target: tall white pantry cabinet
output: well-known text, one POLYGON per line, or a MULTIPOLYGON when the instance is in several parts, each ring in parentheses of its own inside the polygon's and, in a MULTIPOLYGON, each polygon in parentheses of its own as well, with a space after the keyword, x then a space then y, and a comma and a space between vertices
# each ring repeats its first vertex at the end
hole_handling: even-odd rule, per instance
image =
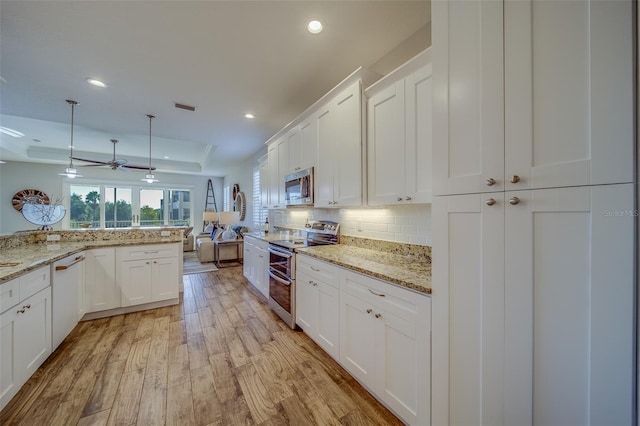
POLYGON ((634 201, 634 120, 633 9, 631 1, 440 0, 432 3, 433 41, 433 149, 434 157, 433 250, 432 425, 631 424, 634 420, 634 224, 637 220, 634 201))

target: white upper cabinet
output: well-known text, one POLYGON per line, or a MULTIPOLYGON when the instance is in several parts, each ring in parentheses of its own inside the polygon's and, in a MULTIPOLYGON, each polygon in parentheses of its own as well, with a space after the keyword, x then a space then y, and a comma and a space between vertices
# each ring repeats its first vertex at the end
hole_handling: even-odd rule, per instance
POLYGON ((292 173, 315 166, 317 146, 317 135, 315 117, 312 116, 304 120, 287 134, 289 154, 289 162, 288 173, 292 173))
POLYGON ((572 2, 552 1, 506 1, 505 6, 505 174, 506 189, 538 188, 631 182, 633 177, 633 54, 632 5, 630 1, 584 1, 572 2), (521 179, 516 183, 510 182, 514 175, 521 179))
POLYGON ((503 5, 501 1, 432 1, 433 67, 434 74, 433 85, 433 157, 437 159, 433 164, 433 187, 435 195, 499 191, 504 189, 504 101, 503 78, 503 5))
POLYGON ((269 170, 268 157, 263 155, 259 161, 260 187, 260 197, 262 208, 264 209, 268 208, 269 204, 269 170))
POLYGON ((357 80, 335 96, 317 115, 318 153, 318 161, 315 179, 316 193, 315 207, 338 207, 361 206, 363 201, 362 180, 362 115, 363 111, 361 81, 357 80))
POLYGON ((285 208, 284 199, 284 177, 288 168, 288 150, 287 139, 284 137, 271 143, 268 147, 268 155, 267 159, 268 163, 268 199, 267 208, 285 208))
POLYGON ((367 106, 368 205, 383 205, 425 203, 431 202, 432 111, 431 106, 432 89, 430 51, 426 50, 366 90, 367 106))
POLYGON ((436 194, 452 194, 631 182, 633 175, 633 90, 632 5, 630 1, 604 1, 552 2, 524 1, 441 1, 433 3, 434 64, 435 68, 434 89, 434 156, 440 160, 434 164, 434 189, 436 194))

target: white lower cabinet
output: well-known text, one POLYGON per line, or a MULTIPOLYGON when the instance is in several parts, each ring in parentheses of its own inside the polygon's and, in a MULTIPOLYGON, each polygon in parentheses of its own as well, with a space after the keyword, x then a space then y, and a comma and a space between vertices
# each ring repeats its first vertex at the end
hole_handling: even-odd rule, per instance
POLYGON ((341 334, 340 361, 344 367, 406 423, 420 425, 430 424, 430 354, 431 298, 360 274, 344 270, 341 282, 341 334))
POLYGON ((91 249, 85 251, 85 308, 88 313, 117 308, 121 306, 121 301, 119 295, 119 290, 116 281, 115 273, 116 269, 115 264, 115 247, 109 247, 107 248, 91 249))
POLYGON ((339 313, 340 305, 339 276, 340 272, 338 267, 303 256, 298 256, 296 270, 296 323, 323 349, 335 359, 339 359, 339 340, 340 332, 339 313))
POLYGON ((166 300, 178 297, 179 289, 179 244, 164 244, 160 245, 125 247, 118 248, 116 252, 116 273, 121 293, 121 306, 125 307, 166 300))
POLYGON ((269 289, 268 266, 269 259, 267 250, 268 248, 268 242, 245 235, 243 247, 244 252, 243 257, 243 274, 252 285, 264 296, 268 298, 269 289))
POLYGON ((407 424, 416 425, 429 425, 431 406, 431 297, 306 256, 297 256, 296 279, 296 322, 305 332, 375 396, 407 424))
MULTIPOLYGON (((47 287, 37 287, 30 293, 22 292, 21 297, 17 299, 18 303, 10 307, 0 314, 0 410, 4 407, 51 353, 51 288, 49 282, 43 282, 47 287)), ((13 297, 19 290, 21 278, 17 278, 1 285, 3 296, 13 297)), ((49 267, 45 267, 46 271, 40 274, 49 278, 49 267)))

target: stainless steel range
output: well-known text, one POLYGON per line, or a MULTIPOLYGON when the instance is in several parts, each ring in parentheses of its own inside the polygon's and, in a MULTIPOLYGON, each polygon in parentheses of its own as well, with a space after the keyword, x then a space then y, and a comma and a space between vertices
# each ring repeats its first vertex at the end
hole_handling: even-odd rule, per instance
POLYGON ((290 328, 295 329, 295 266, 296 248, 320 245, 335 244, 339 243, 339 223, 327 221, 316 221, 306 224, 306 237, 274 241, 270 242, 269 249, 269 305, 283 320, 290 328))

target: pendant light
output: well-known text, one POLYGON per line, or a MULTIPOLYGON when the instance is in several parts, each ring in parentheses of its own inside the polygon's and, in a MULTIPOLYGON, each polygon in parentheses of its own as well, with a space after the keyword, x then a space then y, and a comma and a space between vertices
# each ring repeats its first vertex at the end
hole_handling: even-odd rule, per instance
POLYGON ((81 177, 83 176, 78 174, 76 169, 73 164, 73 138, 74 116, 74 108, 78 103, 73 100, 65 100, 71 107, 71 131, 70 154, 69 159, 70 157, 70 162, 68 167, 66 167, 64 173, 61 173, 58 175, 65 176, 68 178, 73 179, 77 177, 81 177))
POLYGON ((154 117, 155 119, 155 116, 148 114, 147 115, 148 119, 149 117, 149 168, 148 172, 145 176, 145 178, 141 179, 141 180, 151 184, 151 183, 158 182, 158 180, 157 180, 152 172, 151 159, 151 122, 154 117))

